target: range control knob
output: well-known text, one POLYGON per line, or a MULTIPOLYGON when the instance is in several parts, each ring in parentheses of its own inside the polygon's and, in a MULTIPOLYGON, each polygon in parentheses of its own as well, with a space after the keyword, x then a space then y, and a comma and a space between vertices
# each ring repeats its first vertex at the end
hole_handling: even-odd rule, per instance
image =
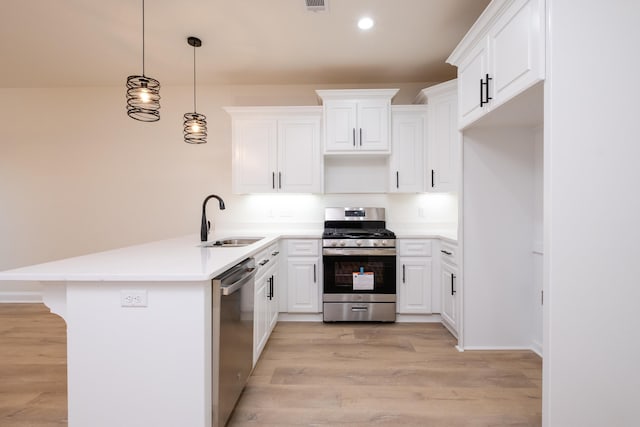
POLYGON ((386 240, 382 240, 381 244, 383 245, 381 246, 387 246, 387 242, 386 240))
POLYGON ((336 247, 338 244, 339 243, 335 240, 331 242, 331 246, 336 247))
POLYGON ((362 240, 357 240, 356 242, 357 246, 361 246, 362 244, 362 240))
POLYGON ((340 241, 340 246, 345 246, 346 244, 346 242, 344 241, 340 241))
POLYGON ((380 244, 378 240, 374 240, 373 243, 374 248, 375 246, 379 246, 379 244, 380 244))

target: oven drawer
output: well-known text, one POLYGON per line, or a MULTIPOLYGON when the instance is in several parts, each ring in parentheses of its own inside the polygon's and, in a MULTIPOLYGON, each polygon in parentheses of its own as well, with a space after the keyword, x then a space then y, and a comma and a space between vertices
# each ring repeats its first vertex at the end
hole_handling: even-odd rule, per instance
POLYGON ((395 302, 382 303, 344 302, 331 302, 323 304, 323 322, 348 321, 368 321, 395 322, 396 318, 396 306, 395 302))
POLYGON ((432 240, 426 239, 397 239, 398 245, 398 254, 402 256, 432 256, 432 240))

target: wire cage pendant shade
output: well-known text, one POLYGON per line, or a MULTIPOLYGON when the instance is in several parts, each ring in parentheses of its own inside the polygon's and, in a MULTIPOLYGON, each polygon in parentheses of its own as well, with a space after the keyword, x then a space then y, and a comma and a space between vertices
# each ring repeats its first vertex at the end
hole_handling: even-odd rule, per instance
POLYGON ((202 144, 207 142, 207 127, 206 116, 203 115, 196 112, 196 59, 195 48, 203 45, 200 39, 195 37, 188 37, 187 43, 194 48, 194 109, 192 113, 185 113, 184 116, 183 126, 184 142, 191 144, 202 144))
POLYGON ((160 84, 158 80, 145 75, 145 48, 144 13, 145 9, 144 0, 142 1, 142 75, 134 75, 128 76, 126 86, 127 112, 128 116, 136 120, 146 122, 154 122, 160 120, 160 84))

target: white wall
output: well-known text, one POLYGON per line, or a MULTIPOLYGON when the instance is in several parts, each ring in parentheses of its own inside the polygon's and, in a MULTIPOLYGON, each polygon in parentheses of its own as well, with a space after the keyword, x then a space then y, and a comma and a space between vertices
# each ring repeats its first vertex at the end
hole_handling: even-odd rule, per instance
POLYGON ((463 246, 464 326, 463 344, 465 349, 504 348, 531 348, 533 340, 533 323, 535 286, 534 282, 532 249, 533 245, 534 134, 530 128, 477 128, 465 130, 463 146, 463 224, 464 242, 463 246))
POLYGON ((640 325, 640 264, 639 259, 640 219, 640 144, 638 140, 639 95, 640 91, 638 43, 640 39, 640 2, 626 0, 604 1, 594 0, 583 1, 547 0, 550 25, 545 102, 545 291, 547 295, 543 375, 544 393, 543 423, 547 426, 618 426, 637 426, 639 417, 638 400, 640 345, 637 332, 640 325))
MULTIPOLYGON (((155 123, 141 123, 126 117, 124 87, 53 88, 31 89, 0 89, 0 270, 191 233, 198 233, 202 200, 207 194, 216 193, 225 198, 227 209, 219 212, 212 203, 209 213, 215 224, 231 226, 242 223, 322 224, 322 207, 348 203, 384 205, 389 209, 389 219, 422 223, 455 223, 455 196, 439 195, 297 196, 240 196, 231 194, 231 135, 230 118, 220 107, 244 105, 319 105, 315 90, 330 87, 326 85, 288 85, 284 86, 198 86, 198 110, 208 116, 208 144, 197 146, 185 144, 182 138, 182 115, 192 109, 192 89, 188 87, 162 87, 161 120, 155 123)), ((430 83, 392 85, 369 85, 365 87, 398 87, 400 91, 393 102, 399 104, 411 104, 417 92, 430 83)), ((39 291, 36 285, 0 283, 0 291, 12 292, 39 291)), ((363 87, 359 85, 334 85, 330 88, 363 87)))

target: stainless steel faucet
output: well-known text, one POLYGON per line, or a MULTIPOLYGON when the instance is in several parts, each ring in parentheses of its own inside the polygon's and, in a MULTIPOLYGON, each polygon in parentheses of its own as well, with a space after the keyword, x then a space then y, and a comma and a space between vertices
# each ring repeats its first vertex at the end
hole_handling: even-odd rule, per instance
POLYGON ((207 196, 204 200, 202 207, 202 211, 201 228, 200 232, 201 236, 201 241, 205 243, 208 239, 208 236, 211 225, 210 221, 207 220, 206 213, 206 206, 208 201, 212 198, 216 198, 219 202, 219 206, 220 210, 225 210, 225 204, 222 198, 214 194, 207 196))

